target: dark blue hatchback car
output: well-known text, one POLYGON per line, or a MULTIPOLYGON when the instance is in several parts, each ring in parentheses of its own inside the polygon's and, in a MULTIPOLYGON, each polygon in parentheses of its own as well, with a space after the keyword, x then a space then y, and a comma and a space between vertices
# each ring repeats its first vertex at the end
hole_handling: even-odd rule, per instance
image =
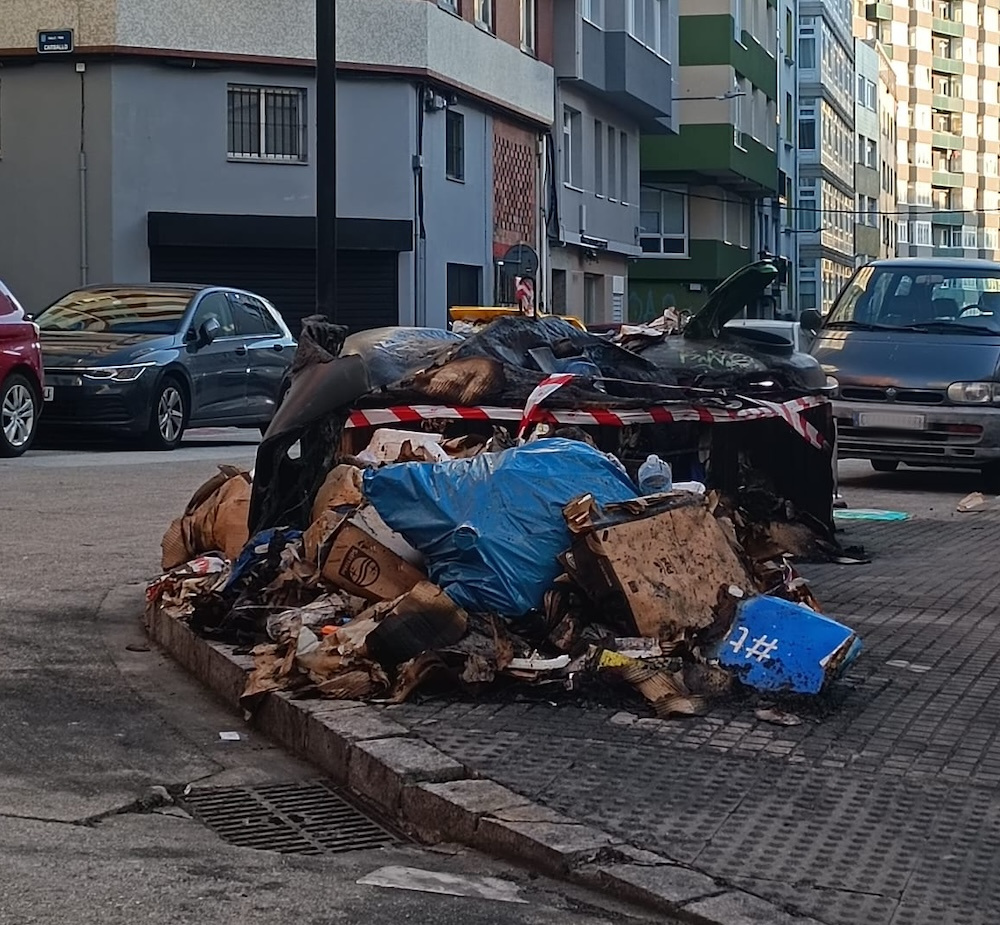
POLYGON ((45 429, 77 427, 116 431, 142 439, 153 449, 174 449, 188 426, 267 426, 280 399, 284 381, 296 344, 280 314, 265 298, 232 288, 155 284, 131 286, 95 286, 71 292, 33 318, 40 330, 46 385, 53 389, 52 400, 46 404, 45 429))

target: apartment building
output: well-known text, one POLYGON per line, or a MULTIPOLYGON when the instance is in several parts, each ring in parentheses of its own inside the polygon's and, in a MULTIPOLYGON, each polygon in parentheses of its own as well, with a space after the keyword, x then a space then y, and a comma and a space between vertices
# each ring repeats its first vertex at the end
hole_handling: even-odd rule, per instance
POLYGON ((856 196, 856 213, 854 217, 854 246, 855 262, 859 266, 881 256, 880 198, 882 177, 880 172, 882 131, 879 116, 879 55, 876 47, 856 38, 855 43, 855 68, 857 88, 854 104, 857 143, 854 170, 854 185, 856 196))
POLYGON ((879 159, 880 189, 878 202, 880 230, 879 258, 889 258, 898 256, 898 223, 899 217, 898 182, 898 143, 897 114, 899 99, 896 78, 892 63, 881 44, 875 41, 874 46, 878 55, 877 110, 879 125, 879 159))
POLYGON ((1000 78, 1000 11, 995 0, 897 0, 863 4, 869 38, 880 40, 891 60, 897 81, 898 191, 901 215, 897 226, 900 256, 996 257, 1000 227, 1000 179, 997 162, 1000 151, 1000 102, 997 95, 1000 78))
POLYGON ((700 306, 710 288, 753 259, 763 243, 771 238, 772 211, 766 200, 775 199, 778 191, 778 68, 777 64, 778 16, 776 0, 679 0, 679 49, 673 122, 677 134, 642 134, 639 244, 643 255, 630 267, 630 317, 636 321, 657 316, 670 303, 682 308, 700 306))
POLYGON ((826 313, 855 268, 855 165, 857 145, 855 122, 856 75, 851 0, 799 0, 798 57, 798 166, 796 287, 799 311, 814 308, 826 313))
MULTIPOLYGON (((797 252, 797 235, 796 208, 798 184, 798 135, 796 115, 798 111, 798 0, 780 0, 778 11, 779 32, 778 39, 778 128, 777 163, 778 169, 777 196, 770 200, 771 210, 770 238, 765 237, 763 246, 769 252, 794 262, 797 252)), ((783 283, 779 285, 773 310, 776 315, 787 317, 795 314, 794 270, 783 283)))
MULTIPOLYGON (((199 281, 246 286, 272 298, 293 325, 314 310, 315 147, 314 10, 313 0, 270 0, 249 16, 241 0, 176 0, 160 4, 128 0, 6 0, 0 22, 0 204, 0 272, 34 311, 83 282, 199 281), (71 49, 40 52, 39 32, 71 29, 71 49)), ((338 0, 338 304, 341 320, 355 328, 401 323, 445 325, 449 304, 492 303, 502 280, 497 268, 513 244, 542 249, 545 231, 539 218, 541 145, 553 122, 552 0, 338 0)))
POLYGON ((669 133, 678 36, 676 0, 555 0, 555 40, 556 110, 551 203, 547 215, 551 248, 551 308, 593 321, 625 320, 629 261, 641 256, 638 229, 640 222, 639 162, 640 133, 669 133))

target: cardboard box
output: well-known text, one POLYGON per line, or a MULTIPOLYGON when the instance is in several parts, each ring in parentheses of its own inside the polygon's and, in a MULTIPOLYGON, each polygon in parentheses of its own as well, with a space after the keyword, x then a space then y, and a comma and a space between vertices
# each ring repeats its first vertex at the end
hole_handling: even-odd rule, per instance
POLYGON ((701 496, 650 503, 642 500, 609 506, 601 511, 588 496, 570 503, 564 512, 574 538, 571 556, 566 558, 575 579, 595 602, 606 608, 608 616, 643 637, 666 640, 676 639, 688 630, 710 626, 721 588, 736 586, 746 593, 754 588, 750 574, 701 496))
POLYGON ((373 602, 393 600, 410 591, 419 583, 426 580, 426 575, 419 569, 408 563, 353 522, 353 517, 326 512, 307 532, 304 538, 305 555, 316 562, 325 581, 352 594, 373 602))

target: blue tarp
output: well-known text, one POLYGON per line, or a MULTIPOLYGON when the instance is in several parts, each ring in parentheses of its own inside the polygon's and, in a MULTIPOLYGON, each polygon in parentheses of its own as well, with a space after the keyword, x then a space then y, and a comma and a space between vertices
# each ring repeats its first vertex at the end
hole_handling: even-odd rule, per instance
POLYGON ((730 670, 747 686, 760 690, 807 694, 817 694, 861 653, 861 641, 851 629, 804 606, 771 596, 757 596, 740 603, 732 629, 709 656, 717 658, 722 666, 730 670))
POLYGON ((429 577, 466 610, 518 616, 542 606, 544 594, 563 570, 556 558, 569 549, 571 540, 561 509, 575 498, 590 492, 601 506, 637 497, 637 488, 616 464, 599 451, 582 442, 555 438, 541 440, 500 453, 440 463, 404 463, 366 472, 363 492, 385 522, 426 557, 429 577))

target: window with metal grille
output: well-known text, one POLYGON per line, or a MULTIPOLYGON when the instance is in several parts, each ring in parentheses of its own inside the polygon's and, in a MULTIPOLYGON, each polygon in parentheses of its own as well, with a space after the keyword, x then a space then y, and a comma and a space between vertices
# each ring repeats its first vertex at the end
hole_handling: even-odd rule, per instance
POLYGON ((450 179, 463 182, 465 178, 465 134, 464 115, 456 111, 449 109, 446 115, 446 176, 450 179))
POLYGON ((306 90, 297 88, 257 87, 229 85, 228 90, 228 155, 229 159, 302 163, 307 162, 306 131, 307 119, 306 90))

